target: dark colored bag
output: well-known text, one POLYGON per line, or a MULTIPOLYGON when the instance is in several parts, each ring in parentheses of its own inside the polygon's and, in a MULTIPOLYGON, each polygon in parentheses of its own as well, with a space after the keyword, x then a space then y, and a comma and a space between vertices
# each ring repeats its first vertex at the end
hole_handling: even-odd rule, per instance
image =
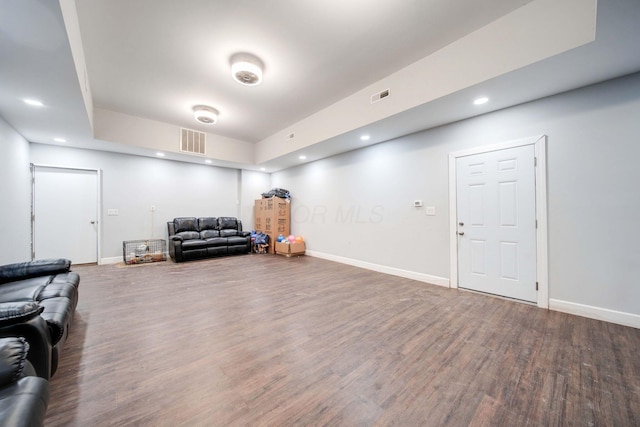
POLYGON ((290 197, 290 193, 288 190, 280 188, 274 188, 267 192, 263 193, 262 192, 262 197, 267 198, 277 197, 282 198, 289 199, 290 197))
POLYGON ((261 233, 257 233, 255 236, 254 240, 254 244, 257 245, 264 245, 268 244, 269 240, 269 236, 267 234, 261 233))

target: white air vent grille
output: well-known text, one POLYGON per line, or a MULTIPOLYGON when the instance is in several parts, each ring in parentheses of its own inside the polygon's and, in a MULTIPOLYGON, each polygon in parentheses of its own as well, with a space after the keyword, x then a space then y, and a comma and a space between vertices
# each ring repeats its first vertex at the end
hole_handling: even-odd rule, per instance
POLYGON ((371 96, 371 104, 378 102, 386 98, 390 95, 390 91, 391 90, 387 89, 383 91, 382 91, 371 96))
POLYGON ((206 134, 202 132, 181 128, 180 151, 183 152, 202 155, 206 155, 206 134))

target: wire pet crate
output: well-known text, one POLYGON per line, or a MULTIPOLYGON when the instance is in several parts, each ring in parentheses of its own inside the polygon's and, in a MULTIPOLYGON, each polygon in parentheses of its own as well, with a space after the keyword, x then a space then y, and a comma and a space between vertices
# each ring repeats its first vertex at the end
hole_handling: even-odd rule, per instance
POLYGON ((149 240, 145 240, 123 241, 123 257, 124 263, 128 265, 146 263, 163 261, 166 260, 166 242, 162 239, 153 239, 149 240))

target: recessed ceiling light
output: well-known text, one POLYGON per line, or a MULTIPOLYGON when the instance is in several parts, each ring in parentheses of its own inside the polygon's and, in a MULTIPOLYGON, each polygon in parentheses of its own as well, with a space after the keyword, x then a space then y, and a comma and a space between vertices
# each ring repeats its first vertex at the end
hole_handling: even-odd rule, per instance
POLYGON ((67 142, 66 139, 57 137, 57 138, 52 139, 56 142, 63 143, 67 142))
POLYGON ((476 105, 481 105, 486 103, 490 100, 489 99, 488 97, 481 97, 476 99, 472 102, 476 105))
POLYGON ((210 164, 212 163, 212 160, 211 159, 207 159, 206 158, 205 163, 210 164))
POLYGON ((266 171, 266 168, 262 167, 261 166, 260 171, 266 171))
POLYGON ((158 152, 155 154, 159 157, 163 157, 166 155, 162 152, 158 152))
POLYGON ((300 155, 299 158, 301 160, 305 160, 307 157, 304 155, 300 155))
POLYGON ((253 55, 246 53, 236 53, 231 59, 231 69, 232 77, 238 82, 244 85, 252 86, 259 85, 262 80, 262 61, 253 55))
POLYGON ((360 138, 361 140, 366 141, 370 139, 370 136, 368 135, 362 135, 360 138))
POLYGON ((205 124, 213 124, 217 122, 218 116, 218 111, 211 107, 203 105, 197 105, 193 107, 194 117, 198 122, 205 124))
POLYGON ((33 99, 24 99, 24 102, 29 105, 32 106, 41 107, 44 105, 41 101, 33 99))

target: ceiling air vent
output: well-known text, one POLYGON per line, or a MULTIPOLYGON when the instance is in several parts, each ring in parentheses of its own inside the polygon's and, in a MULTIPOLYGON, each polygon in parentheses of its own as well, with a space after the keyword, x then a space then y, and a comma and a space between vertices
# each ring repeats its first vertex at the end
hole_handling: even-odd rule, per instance
POLYGON ((371 96, 371 104, 378 102, 382 100, 390 95, 390 93, 389 89, 385 89, 387 90, 382 91, 371 96))
POLYGON ((202 155, 206 155, 206 134, 202 132, 181 128, 180 151, 183 152, 202 155))

